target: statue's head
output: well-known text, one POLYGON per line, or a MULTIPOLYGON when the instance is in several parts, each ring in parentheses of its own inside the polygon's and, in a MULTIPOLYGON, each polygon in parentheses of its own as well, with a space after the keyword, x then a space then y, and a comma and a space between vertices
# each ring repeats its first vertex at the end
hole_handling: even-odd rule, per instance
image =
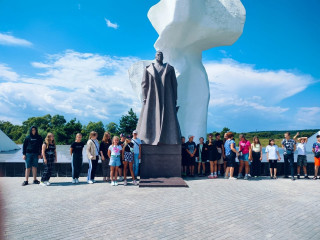
POLYGON ((159 34, 159 38, 155 44, 155 48, 164 50, 171 49, 185 49, 189 48, 203 51, 214 47, 233 44, 242 34, 245 21, 245 9, 240 0, 160 0, 160 2, 153 6, 148 13, 148 17, 154 27, 159 34))
POLYGON ((158 62, 163 62, 163 55, 162 51, 157 51, 155 55, 155 60, 158 62))

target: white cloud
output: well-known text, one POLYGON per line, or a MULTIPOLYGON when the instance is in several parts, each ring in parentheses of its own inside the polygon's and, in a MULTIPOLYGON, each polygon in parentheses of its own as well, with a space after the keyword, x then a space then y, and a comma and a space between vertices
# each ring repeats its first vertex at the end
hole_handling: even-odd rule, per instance
POLYGON ((303 128, 303 126, 308 126, 308 128, 319 128, 319 119, 318 121, 320 114, 320 107, 303 107, 299 108, 294 119, 295 119, 294 124, 292 127, 295 128, 303 128))
POLYGON ((49 56, 48 62, 33 62, 32 65, 42 71, 35 77, 31 78, 21 77, 19 82, 10 82, 0 83, 0 102, 5 102, 19 114, 18 110, 22 107, 17 103, 25 103, 24 107, 32 111, 39 111, 44 114, 49 113, 53 114, 60 113, 86 121, 104 120, 113 121, 117 121, 120 116, 124 114, 132 107, 136 112, 140 112, 140 104, 132 90, 128 77, 127 70, 132 63, 138 60, 137 58, 104 56, 96 54, 75 52, 69 50, 64 53, 49 56))
POLYGON ((118 29, 119 27, 120 26, 116 23, 113 23, 109 20, 105 18, 106 25, 110 28, 118 29))
POLYGON ((0 82, 3 78, 3 80, 12 81, 17 81, 19 76, 18 74, 11 70, 12 69, 8 67, 4 64, 1 64, 0 62, 0 82))
POLYGON ((19 46, 23 46, 28 47, 32 46, 32 43, 24 39, 18 38, 8 34, 0 33, 0 45, 6 45, 19 46))

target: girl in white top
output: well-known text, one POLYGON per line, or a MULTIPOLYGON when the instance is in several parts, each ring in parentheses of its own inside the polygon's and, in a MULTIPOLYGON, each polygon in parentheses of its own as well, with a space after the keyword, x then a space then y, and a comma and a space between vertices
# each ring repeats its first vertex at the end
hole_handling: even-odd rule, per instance
POLYGON ((270 168, 270 178, 276 179, 277 169, 277 161, 280 161, 281 159, 279 152, 278 146, 276 145, 274 139, 270 139, 269 141, 269 145, 267 146, 265 151, 267 156, 267 161, 269 162, 270 168))
POLYGON ((112 140, 112 145, 110 145, 108 151, 108 155, 110 159, 109 166, 110 164, 110 169, 111 185, 114 186, 118 186, 117 178, 118 172, 118 168, 121 164, 120 160, 120 156, 122 152, 122 146, 117 144, 119 143, 119 137, 115 136, 114 136, 112 140))

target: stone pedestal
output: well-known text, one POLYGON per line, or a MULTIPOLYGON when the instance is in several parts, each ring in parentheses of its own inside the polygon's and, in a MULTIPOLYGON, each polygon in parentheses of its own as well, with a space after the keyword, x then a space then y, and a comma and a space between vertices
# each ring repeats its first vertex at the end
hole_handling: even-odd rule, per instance
POLYGON ((141 155, 140 174, 141 178, 153 178, 174 177, 181 177, 181 145, 153 145, 141 144, 141 155))
POLYGON ((158 146, 143 144, 141 146, 141 153, 140 176, 141 180, 140 183, 140 187, 189 187, 185 183, 181 177, 181 145, 156 145, 158 146))

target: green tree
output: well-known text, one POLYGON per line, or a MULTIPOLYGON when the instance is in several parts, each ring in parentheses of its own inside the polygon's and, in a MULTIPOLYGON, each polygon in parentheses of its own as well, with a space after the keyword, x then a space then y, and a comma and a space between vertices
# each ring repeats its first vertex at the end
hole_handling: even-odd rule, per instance
POLYGON ((63 117, 65 116, 59 115, 54 115, 51 119, 50 124, 51 128, 62 127, 63 127, 66 122, 65 118, 63 117))
POLYGON ((119 122, 119 132, 127 135, 132 133, 136 128, 137 127, 138 119, 136 115, 137 114, 133 112, 132 107, 128 112, 128 114, 122 116, 119 122))
POLYGON ((225 133, 230 131, 230 129, 226 127, 224 127, 221 132, 220 135, 221 133, 221 138, 223 138, 225 133))
POLYGON ((88 139, 90 131, 94 131, 98 133, 98 139, 101 140, 105 131, 103 123, 101 121, 97 122, 91 122, 91 121, 87 124, 89 125, 84 125, 82 129, 82 134, 85 139, 88 139))
MULTIPOLYGON (((64 125, 64 131, 67 137, 65 143, 66 144, 72 144, 75 139, 75 137, 77 133, 81 133, 82 129, 83 128, 81 123, 78 120, 77 122, 75 117, 74 119, 72 119, 64 125)), ((85 141, 85 139, 82 140, 85 141)))
POLYGON ((108 131, 110 133, 111 137, 116 136, 114 135, 119 135, 118 126, 116 123, 112 122, 110 122, 110 123, 106 125, 106 131, 108 131))

